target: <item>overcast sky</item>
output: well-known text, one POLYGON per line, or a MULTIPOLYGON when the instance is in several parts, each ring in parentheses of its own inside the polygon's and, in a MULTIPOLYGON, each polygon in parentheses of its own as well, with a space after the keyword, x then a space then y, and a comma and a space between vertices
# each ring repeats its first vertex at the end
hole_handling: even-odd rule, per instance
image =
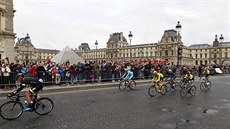
POLYGON ((162 37, 164 30, 174 29, 178 21, 180 21, 182 26, 181 34, 183 43, 187 46, 192 44, 205 43, 212 44, 215 35, 223 34, 224 40, 230 42, 230 0, 14 0, 14 8, 16 11, 14 19, 14 30, 18 38, 25 37, 27 32, 30 35, 32 42, 36 48, 55 49, 62 49, 67 45, 73 48, 77 48, 82 43, 89 43, 91 49, 95 49, 95 41, 98 40, 98 48, 105 48, 110 34, 117 32, 122 32, 127 39, 130 30, 133 34, 132 44, 157 43, 162 37))

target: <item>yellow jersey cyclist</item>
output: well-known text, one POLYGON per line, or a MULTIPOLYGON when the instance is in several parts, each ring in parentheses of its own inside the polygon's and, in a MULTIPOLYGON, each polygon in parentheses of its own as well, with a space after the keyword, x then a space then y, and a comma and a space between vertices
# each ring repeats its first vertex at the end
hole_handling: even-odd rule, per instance
POLYGON ((156 83, 158 88, 158 92, 161 92, 162 84, 163 78, 164 80, 164 75, 161 73, 159 73, 156 71, 153 72, 153 77, 151 81, 153 82, 154 80, 156 83))
POLYGON ((193 81, 194 83, 194 76, 190 71, 186 71, 188 72, 184 75, 182 82, 185 84, 189 83, 188 84, 188 86, 187 84, 188 88, 191 88, 192 86, 193 81))
POLYGON ((30 84, 31 89, 25 93, 25 97, 28 104, 27 108, 24 110, 29 111, 33 110, 32 109, 31 106, 32 108, 32 104, 33 96, 32 95, 36 93, 43 88, 42 81, 43 83, 42 79, 39 79, 35 77, 26 77, 22 74, 18 74, 16 78, 17 78, 17 80, 21 82, 19 88, 14 91, 13 92, 8 94, 8 95, 6 96, 11 97, 17 93, 19 93, 22 89, 26 87, 27 84, 30 84))
POLYGON ((205 76, 205 81, 209 81, 210 73, 210 69, 209 71, 208 67, 205 67, 202 73, 201 79, 204 74, 205 76))

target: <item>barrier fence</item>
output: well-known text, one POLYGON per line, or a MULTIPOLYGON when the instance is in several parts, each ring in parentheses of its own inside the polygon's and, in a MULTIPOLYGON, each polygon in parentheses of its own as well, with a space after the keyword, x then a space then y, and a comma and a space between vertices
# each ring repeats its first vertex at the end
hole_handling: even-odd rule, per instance
MULTIPOLYGON (((43 79, 43 82, 45 86, 57 85, 68 84, 79 84, 84 83, 103 82, 112 82, 119 81, 124 73, 124 71, 102 71, 98 72, 92 71, 86 71, 82 72, 68 73, 68 72, 62 75, 57 73, 58 74, 52 75, 50 71, 49 73, 48 71, 46 72, 37 72, 36 77, 43 79)), ((6 76, 0 75, 0 87, 1 89, 6 88, 17 87, 19 84, 20 83, 16 81, 16 77, 17 73, 11 72, 12 73, 8 74, 10 76, 6 76)), ((133 79, 150 79, 152 76, 152 72, 150 71, 134 70, 133 72, 134 74, 133 79)), ((176 74, 177 77, 181 77, 183 74, 183 72, 179 71, 177 71, 176 74)), ((193 75, 198 76, 198 71, 196 70, 192 70, 193 75)), ((223 70, 224 75, 225 74, 229 74, 230 72, 229 70, 223 70)), ((165 74, 165 71, 160 71, 164 74, 166 75, 168 74, 165 74)), ((28 74, 25 74, 25 76, 29 76, 29 72, 28 74)), ((211 70, 211 75, 214 71, 211 70)))

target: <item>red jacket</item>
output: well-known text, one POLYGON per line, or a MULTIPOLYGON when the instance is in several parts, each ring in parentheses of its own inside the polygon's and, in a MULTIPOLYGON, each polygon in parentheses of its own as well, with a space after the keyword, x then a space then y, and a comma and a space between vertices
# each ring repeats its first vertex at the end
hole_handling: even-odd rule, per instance
POLYGON ((37 73, 36 70, 37 72, 37 68, 33 67, 30 67, 29 69, 29 73, 30 77, 35 77, 37 73))

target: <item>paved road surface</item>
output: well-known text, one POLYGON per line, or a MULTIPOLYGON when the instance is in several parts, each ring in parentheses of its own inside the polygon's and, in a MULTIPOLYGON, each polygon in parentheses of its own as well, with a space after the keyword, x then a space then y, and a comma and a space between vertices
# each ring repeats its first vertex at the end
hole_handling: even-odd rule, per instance
MULTIPOLYGON (((75 129, 149 129, 230 129, 230 76, 217 77, 212 77, 213 84, 212 89, 206 92, 201 92, 198 85, 201 83, 196 81, 197 89, 197 94, 193 97, 188 96, 185 98, 181 98, 178 91, 169 93, 164 96, 160 95, 152 98, 148 96, 147 92, 149 85, 139 85, 135 91, 125 90, 127 91, 121 91, 117 88, 110 88, 75 91, 59 93, 49 93, 42 96, 50 97, 55 102, 55 108, 51 113, 45 116, 39 116, 34 113, 25 112, 20 118, 12 121, 8 121, 0 118, 0 128, 3 129, 75 129), (207 113, 203 113, 205 109, 207 113)), ((0 104, 6 101, 5 97, 0 99, 0 104)))

